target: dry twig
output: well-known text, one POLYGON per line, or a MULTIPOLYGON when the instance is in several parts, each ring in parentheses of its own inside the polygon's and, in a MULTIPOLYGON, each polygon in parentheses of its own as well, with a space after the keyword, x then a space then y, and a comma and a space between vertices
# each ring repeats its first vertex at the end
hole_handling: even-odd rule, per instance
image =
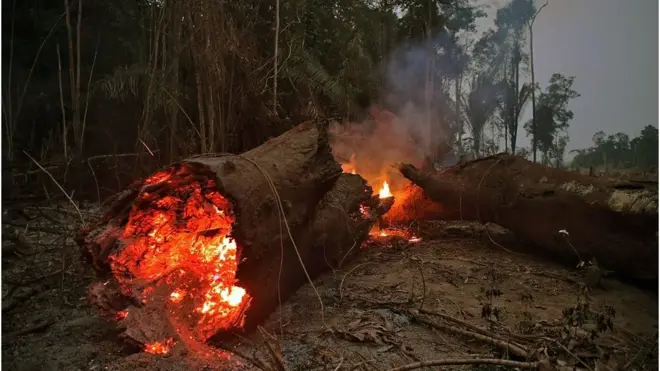
POLYGON ((264 343, 267 349, 269 354, 275 362, 276 370, 281 371, 286 371, 283 360, 280 354, 274 350, 270 342, 274 337, 266 332, 260 325, 258 328, 264 338, 264 343))
POLYGON ((365 265, 369 264, 371 262, 364 262, 366 263, 361 263, 357 265, 347 272, 342 279, 340 283, 339 289, 340 301, 342 300, 343 296, 343 287, 345 279, 354 271, 358 268, 365 265))
MULTIPOLYGON (((474 332, 503 342, 507 342, 511 343, 510 341, 502 338, 493 333, 464 321, 442 313, 428 310, 420 309, 419 312, 426 315, 436 316, 448 321, 453 322, 466 328, 474 332)), ((521 344, 513 344, 519 346, 521 344)))
POLYGON ((76 210, 84 227, 86 223, 79 208, 78 207, 71 197, 57 181, 52 175, 52 174, 44 168, 32 157, 25 151, 22 152, 32 161, 43 171, 45 172, 66 197, 76 210))
POLYGON ((508 367, 514 367, 522 369, 537 369, 539 366, 539 362, 522 362, 499 359, 442 359, 440 360, 434 360, 418 362, 399 367, 393 368, 387 371, 404 371, 417 369, 425 367, 449 365, 479 365, 483 364, 496 365, 508 367))

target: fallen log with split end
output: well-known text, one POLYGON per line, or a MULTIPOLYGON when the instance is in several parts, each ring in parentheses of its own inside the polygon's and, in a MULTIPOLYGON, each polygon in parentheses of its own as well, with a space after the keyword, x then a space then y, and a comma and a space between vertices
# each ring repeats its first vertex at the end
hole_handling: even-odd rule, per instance
POLYGON ((422 189, 427 197, 441 207, 431 209, 424 219, 467 220, 495 223, 512 231, 531 249, 574 266, 580 261, 595 258, 599 265, 619 277, 633 280, 643 285, 656 285, 658 276, 658 191, 656 182, 623 182, 605 178, 595 178, 530 162, 522 158, 505 154, 501 154, 461 164, 438 171, 421 171, 411 165, 400 165, 400 171, 404 176, 422 189))
POLYGON ((81 232, 77 240, 85 257, 101 278, 89 288, 89 300, 104 316, 116 318, 125 328, 124 336, 154 353, 163 352, 179 341, 203 342, 222 332, 253 329, 301 286, 330 267, 336 268, 356 254, 373 224, 392 204, 379 201, 361 176, 343 173, 331 154, 325 122, 307 122, 240 156, 198 157, 175 164, 133 185, 109 202, 107 213, 92 226, 81 232))

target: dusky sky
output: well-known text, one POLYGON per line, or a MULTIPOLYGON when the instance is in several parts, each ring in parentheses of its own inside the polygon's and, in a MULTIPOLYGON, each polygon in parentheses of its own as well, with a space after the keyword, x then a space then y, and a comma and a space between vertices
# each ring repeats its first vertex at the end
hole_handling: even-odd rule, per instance
MULTIPOLYGON (((534 24, 534 58, 536 79, 543 89, 554 72, 575 76, 574 89, 582 95, 569 105, 574 114, 574 119, 570 121, 568 132, 570 139, 567 150, 592 146, 592 135, 601 129, 608 134, 623 132, 633 137, 638 135, 643 127, 650 124, 658 127, 658 0, 549 0, 547 5, 539 14, 534 24)), ((481 0, 477 2, 488 6, 487 11, 491 17, 479 20, 480 30, 491 27, 495 9, 506 2, 503 0, 481 0)), ((531 116, 531 103, 526 109, 520 123, 519 142, 521 146, 530 147, 530 141, 522 127, 531 116)), ((537 7, 546 2, 537 0, 537 7)), ((525 75, 526 82, 531 78, 525 75)))

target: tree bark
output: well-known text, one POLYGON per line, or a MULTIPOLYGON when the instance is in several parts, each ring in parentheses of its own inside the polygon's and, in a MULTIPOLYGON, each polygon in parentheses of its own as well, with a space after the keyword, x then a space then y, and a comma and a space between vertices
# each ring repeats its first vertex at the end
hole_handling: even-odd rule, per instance
MULTIPOLYGON (((340 165, 334 160, 329 147, 326 123, 307 122, 274 139, 240 156, 206 157, 192 158, 171 166, 182 168, 196 181, 204 184, 207 174, 216 181, 216 189, 232 203, 236 217, 231 234, 238 247, 237 285, 245 290, 252 299, 244 313, 244 323, 233 328, 218 328, 217 333, 238 330, 252 330, 282 302, 304 284, 330 267, 335 268, 355 255, 377 218, 389 209, 392 200, 379 200, 361 176, 342 173, 340 165), (277 200, 262 170, 266 172, 279 196, 277 200), (286 217, 287 226, 280 222, 280 204, 286 217), (287 228, 296 244, 297 252, 290 239, 287 228)), ((77 241, 84 255, 102 278, 90 287, 89 294, 90 302, 106 317, 115 317, 126 309, 130 314, 119 322, 126 327, 125 336, 141 345, 169 337, 185 338, 181 333, 170 329, 178 327, 167 320, 167 313, 152 306, 135 304, 140 299, 119 292, 117 276, 110 271, 111 263, 127 244, 119 236, 123 233, 131 210, 148 206, 140 202, 139 194, 162 192, 154 201, 169 195, 167 189, 156 190, 141 180, 113 199, 105 216, 78 236, 77 241)))
POLYGON ((534 246, 534 251, 575 266, 580 261, 596 258, 600 266, 613 271, 616 276, 643 284, 657 284, 658 270, 658 202, 657 183, 623 182, 605 178, 592 178, 576 173, 543 166, 515 156, 501 154, 457 165, 441 172, 423 172, 410 165, 401 165, 400 172, 423 190, 425 195, 441 207, 429 210, 426 216, 417 215, 421 219, 468 220, 495 223, 510 230, 523 240, 530 243, 527 248, 534 246), (562 230, 568 231, 568 238, 563 234, 562 230))

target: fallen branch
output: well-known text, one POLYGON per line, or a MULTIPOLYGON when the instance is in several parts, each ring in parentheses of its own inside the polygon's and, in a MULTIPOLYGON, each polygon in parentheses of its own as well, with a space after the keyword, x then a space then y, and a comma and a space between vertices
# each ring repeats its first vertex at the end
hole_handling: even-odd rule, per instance
POLYGON ((527 350, 522 347, 510 343, 500 339, 493 335, 485 335, 461 329, 453 326, 442 324, 428 320, 408 310, 408 315, 414 320, 420 323, 436 329, 442 330, 469 337, 490 344, 518 357, 527 358, 529 353, 527 350))
POLYGON ((258 325, 258 329, 264 338, 264 343, 267 349, 269 354, 274 361, 275 365, 275 371, 287 371, 280 353, 275 351, 270 343, 270 341, 276 342, 277 340, 262 327, 258 325))
MULTIPOLYGON (((508 343, 512 343, 484 329, 471 324, 456 318, 437 312, 421 309, 418 311, 423 314, 435 316, 439 317, 448 321, 450 321, 462 326, 474 332, 494 339, 503 342, 508 343)), ((514 344, 514 345, 522 347, 520 344, 514 344)))
POLYGON ((442 359, 440 360, 434 360, 418 362, 399 367, 389 369, 388 371, 404 371, 417 369, 425 367, 435 366, 452 365, 496 365, 508 367, 514 367, 522 369, 535 369, 539 368, 540 362, 522 362, 499 359, 442 359))

